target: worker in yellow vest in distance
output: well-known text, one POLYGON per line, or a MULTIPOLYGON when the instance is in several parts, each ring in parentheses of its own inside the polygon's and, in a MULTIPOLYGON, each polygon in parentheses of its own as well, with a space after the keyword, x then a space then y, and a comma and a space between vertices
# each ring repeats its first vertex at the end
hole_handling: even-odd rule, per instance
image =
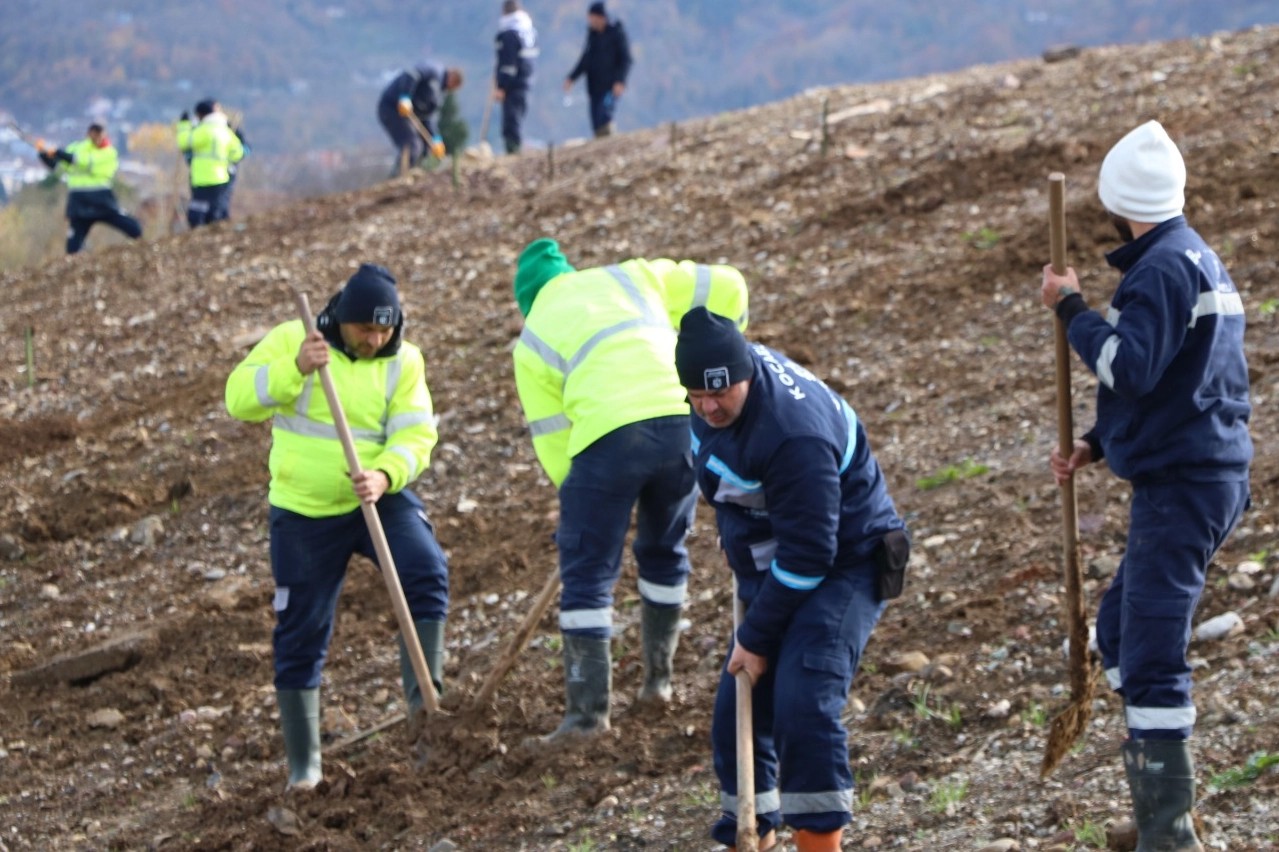
POLYGON ((198 103, 195 108, 196 123, 192 124, 184 115, 175 128, 176 145, 190 164, 190 180, 192 193, 187 213, 188 224, 192 228, 229 218, 233 167, 245 156, 245 149, 237 133, 229 127, 227 118, 216 100, 209 98, 198 103))
POLYGON ((574 270, 552 239, 532 242, 519 257, 513 292, 526 322, 513 353, 516 384, 538 459, 559 493, 560 519, 556 533, 563 590, 560 603, 567 708, 562 724, 540 742, 551 746, 609 729, 613 595, 632 511, 637 509, 637 531, 633 551, 638 564, 644 677, 638 700, 661 705, 672 700, 671 674, 690 567, 684 541, 697 498, 690 454, 689 406, 675 370, 675 326, 686 311, 700 304, 744 326, 747 321, 747 287, 741 272, 728 265, 705 266, 688 261, 631 259, 608 267, 574 270))
POLYGON ((80 251, 93 224, 103 222, 117 229, 133 240, 142 237, 142 227, 136 219, 122 212, 112 187, 118 167, 118 152, 110 142, 103 125, 95 122, 89 126, 85 138, 61 148, 50 147, 42 140, 37 140, 36 147, 42 162, 65 179, 68 187, 66 214, 69 224, 66 246, 67 254, 74 254, 80 251))

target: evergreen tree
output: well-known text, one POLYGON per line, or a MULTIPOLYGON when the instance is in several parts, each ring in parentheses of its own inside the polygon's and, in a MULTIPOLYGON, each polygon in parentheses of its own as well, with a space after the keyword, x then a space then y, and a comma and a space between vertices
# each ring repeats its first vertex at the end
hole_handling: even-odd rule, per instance
POLYGON ((461 116, 457 101, 454 92, 450 91, 446 95, 440 108, 439 121, 439 131, 445 145, 447 152, 456 156, 464 147, 469 134, 469 127, 461 116))

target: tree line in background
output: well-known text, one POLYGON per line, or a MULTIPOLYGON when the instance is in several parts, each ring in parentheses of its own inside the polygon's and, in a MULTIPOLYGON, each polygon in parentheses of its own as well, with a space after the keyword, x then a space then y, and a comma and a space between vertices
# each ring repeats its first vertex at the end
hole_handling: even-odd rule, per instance
MULTIPOLYGON (((213 95, 245 111, 245 128, 258 152, 281 154, 382 144, 373 105, 387 75, 423 57, 462 67, 469 78, 459 103, 465 120, 477 125, 489 90, 499 1, 404 4, 390 0, 293 0, 277 3, 229 0, 193 7, 156 0, 129 0, 89 10, 70 0, 12 3, 0 20, 0 106, 37 127, 70 117, 77 126, 94 100, 133 101, 125 117, 134 122, 170 122, 202 96, 213 95)), ((1279 20, 1279 7, 1271 0, 1208 4, 1195 0, 1135 0, 1124 5, 1101 0, 986 0, 979 4, 938 4, 929 0, 900 0, 890 5, 867 0, 611 0, 607 6, 627 25, 637 62, 618 120, 622 130, 735 109, 788 96, 813 86, 908 77, 1023 56, 1066 41, 1083 45, 1167 39, 1279 20)), ((583 47, 586 3, 581 0, 524 0, 539 30, 542 49, 527 128, 534 140, 560 141, 589 132, 581 96, 565 108, 558 86, 583 47)))

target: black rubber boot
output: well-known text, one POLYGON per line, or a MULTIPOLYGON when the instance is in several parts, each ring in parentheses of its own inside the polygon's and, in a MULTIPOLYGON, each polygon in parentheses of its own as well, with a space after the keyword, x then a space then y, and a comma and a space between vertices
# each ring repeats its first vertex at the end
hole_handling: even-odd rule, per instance
POLYGON ((566 691, 566 711, 564 719, 555 731, 541 739, 542 744, 551 745, 575 738, 610 730, 609 714, 611 691, 611 675, 610 640, 563 634, 563 657, 566 691))
POLYGON ((322 780, 320 737, 319 688, 298 690, 276 690, 289 773, 287 789, 312 789, 322 780))
POLYGON ((1123 758, 1133 801, 1134 813, 1138 828, 1138 852, 1204 852, 1196 835, 1191 814, 1195 797, 1194 771, 1188 740, 1129 739, 1122 746, 1123 758))
POLYGON ((644 681, 638 699, 642 704, 666 704, 671 700, 673 663, 679 637, 679 624, 682 612, 680 607, 659 608, 644 601, 642 605, 642 644, 644 671, 644 681))

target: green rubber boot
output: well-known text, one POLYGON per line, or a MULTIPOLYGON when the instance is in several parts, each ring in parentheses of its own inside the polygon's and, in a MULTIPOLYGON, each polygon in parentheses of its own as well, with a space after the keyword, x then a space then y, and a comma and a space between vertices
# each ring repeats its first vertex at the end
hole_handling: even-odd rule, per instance
POLYGON ((584 637, 563 633, 563 658, 566 692, 566 715, 555 731, 540 740, 545 745, 556 745, 574 739, 610 730, 609 712, 611 695, 611 673, 610 640, 584 637))
MULTIPOLYGON (((438 697, 444 689, 442 680, 444 660, 444 622, 423 620, 414 622, 418 639, 438 697)), ((423 707, 424 701, 418 681, 413 669, 402 634, 399 638, 399 653, 401 677, 407 703, 409 720, 414 720, 423 707)))
POLYGON ((1187 740, 1130 739, 1123 744, 1122 753, 1132 797, 1138 830, 1137 852, 1204 852, 1196 835, 1191 814, 1195 798, 1194 769, 1187 740))
POLYGON ((659 608, 644 601, 642 605, 641 619, 644 680, 638 699, 641 704, 657 705, 670 703, 673 692, 671 683, 674 658, 679 638, 679 623, 683 610, 679 607, 659 608))
POLYGON ((320 737, 319 688, 296 690, 277 690, 277 698, 289 772, 288 789, 313 789, 322 779, 320 737))

